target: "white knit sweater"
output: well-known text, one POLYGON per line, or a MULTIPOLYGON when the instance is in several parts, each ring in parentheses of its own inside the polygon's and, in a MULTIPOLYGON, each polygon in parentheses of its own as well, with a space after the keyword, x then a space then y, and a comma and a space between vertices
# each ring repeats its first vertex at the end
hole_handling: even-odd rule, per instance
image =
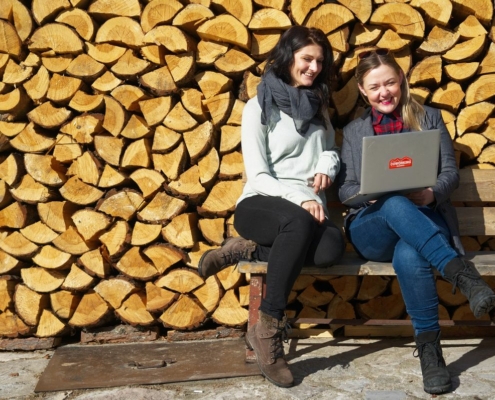
POLYGON ((243 192, 237 203, 248 197, 258 194, 262 195, 280 197, 299 205, 306 201, 315 200, 324 206, 326 211, 326 201, 324 192, 315 194, 311 185, 315 173, 327 174, 333 182, 340 169, 339 149, 335 146, 335 131, 327 119, 327 129, 320 125, 311 124, 306 134, 302 136, 296 131, 293 119, 288 115, 280 111, 280 120, 273 126, 269 127, 261 124, 261 108, 256 97, 247 102, 243 110, 242 123, 242 149, 247 179, 243 192))

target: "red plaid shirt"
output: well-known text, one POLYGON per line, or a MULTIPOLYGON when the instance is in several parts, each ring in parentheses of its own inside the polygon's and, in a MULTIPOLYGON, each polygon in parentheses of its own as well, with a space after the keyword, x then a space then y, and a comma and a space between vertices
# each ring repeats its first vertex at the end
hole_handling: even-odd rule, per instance
POLYGON ((395 109, 392 113, 388 114, 383 114, 372 107, 372 123, 375 135, 389 134, 398 133, 402 132, 404 125, 403 120, 400 114, 399 110, 395 109))

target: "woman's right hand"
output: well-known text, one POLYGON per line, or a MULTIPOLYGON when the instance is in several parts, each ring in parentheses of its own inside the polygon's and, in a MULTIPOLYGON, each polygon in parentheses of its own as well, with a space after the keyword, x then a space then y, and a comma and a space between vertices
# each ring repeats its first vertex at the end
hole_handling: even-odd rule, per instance
POLYGON ((307 201, 303 202, 301 206, 309 212, 314 218, 318 223, 322 223, 325 219, 325 214, 323 206, 316 201, 314 200, 309 200, 311 201, 307 201))

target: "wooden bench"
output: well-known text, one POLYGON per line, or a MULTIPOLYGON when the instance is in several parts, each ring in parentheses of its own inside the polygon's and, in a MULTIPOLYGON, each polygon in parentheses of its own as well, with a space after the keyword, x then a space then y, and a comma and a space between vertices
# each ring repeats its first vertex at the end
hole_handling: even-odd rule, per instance
MULTIPOLYGON (((451 199, 457 211, 461 236, 488 236, 495 235, 495 202, 495 185, 495 170, 483 169, 464 169, 459 172, 461 176, 459 188, 452 194, 451 199)), ((346 252, 339 264, 324 268, 312 267, 304 267, 300 275, 329 276, 366 275, 394 276, 395 273, 391 263, 367 261, 359 258, 355 252, 346 252)), ((265 279, 267 268, 267 263, 242 261, 237 265, 240 273, 250 273, 250 291, 248 328, 257 322, 258 316, 257 311, 265 292, 265 279)), ((410 320, 384 320, 301 318, 290 321, 294 323, 308 323, 322 325, 401 325, 410 324, 410 320)), ((495 251, 468 251, 466 258, 474 262, 480 273, 486 276, 495 275, 495 251)), ((346 209, 338 200, 335 193, 328 193, 328 205, 332 220, 339 226, 343 226, 343 215, 346 209)), ((485 326, 494 324, 488 321, 463 321, 441 320, 440 324, 444 326, 467 325, 485 326)), ((254 354, 247 350, 246 361, 254 361, 254 354)))

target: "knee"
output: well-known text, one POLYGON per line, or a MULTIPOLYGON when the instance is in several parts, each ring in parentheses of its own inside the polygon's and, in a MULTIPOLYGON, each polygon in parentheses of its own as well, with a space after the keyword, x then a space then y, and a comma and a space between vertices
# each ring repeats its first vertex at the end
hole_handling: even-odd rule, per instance
POLYGON ((327 229, 322 237, 321 242, 319 248, 315 255, 315 265, 331 265, 337 263, 341 258, 345 251, 345 240, 342 234, 338 228, 333 229, 327 229))
POLYGON ((314 232, 318 225, 314 218, 309 212, 302 208, 296 212, 295 212, 285 216, 284 221, 285 222, 282 226, 282 230, 294 232, 297 232, 302 235, 308 235, 314 232))
POLYGON ((389 194, 380 199, 375 210, 378 210, 380 214, 390 223, 396 223, 403 224, 405 219, 416 218, 418 211, 417 207, 407 198, 399 194, 389 194))
POLYGON ((383 198, 379 200, 381 203, 380 208, 387 211, 402 210, 406 207, 413 205, 413 203, 407 198, 402 195, 393 193, 383 196, 383 198))
POLYGON ((325 231, 326 241, 328 244, 328 248, 332 249, 331 253, 332 261, 334 261, 342 256, 345 251, 346 243, 344 236, 339 228, 335 228, 333 229, 328 229, 325 231))

